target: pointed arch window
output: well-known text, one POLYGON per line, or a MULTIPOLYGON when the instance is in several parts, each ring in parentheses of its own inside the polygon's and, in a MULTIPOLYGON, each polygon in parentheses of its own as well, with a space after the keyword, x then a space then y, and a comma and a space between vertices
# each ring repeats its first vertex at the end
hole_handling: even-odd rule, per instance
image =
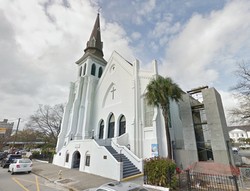
POLYGON ((122 115, 119 121, 119 136, 125 133, 126 133, 126 119, 124 115, 122 115))
POLYGON ((99 128, 99 139, 103 139, 104 129, 104 120, 101 120, 101 122, 99 128))
POLYGON ((82 74, 82 65, 79 70, 79 76, 83 75, 82 74))
POLYGON ((83 71, 83 75, 87 74, 86 73, 86 62, 84 65, 83 71))
POLYGON ((98 75, 99 79, 102 75, 103 70, 101 66, 99 69, 98 75))
POLYGON ((109 116, 108 130, 108 138, 113 138, 114 136, 114 132, 115 122, 115 118, 113 114, 111 114, 110 118, 109 116))
POLYGON ((95 76, 96 70, 96 66, 93 62, 91 69, 91 75, 95 76))

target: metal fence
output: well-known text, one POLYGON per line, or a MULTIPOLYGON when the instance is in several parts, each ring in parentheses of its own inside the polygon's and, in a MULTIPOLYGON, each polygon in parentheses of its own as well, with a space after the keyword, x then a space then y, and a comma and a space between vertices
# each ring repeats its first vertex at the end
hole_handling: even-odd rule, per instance
POLYGON ((185 191, 184 190, 186 191, 191 190, 191 184, 189 171, 184 171, 178 174, 178 182, 176 191, 177 190, 181 190, 185 191))
MULTIPOLYGON (((237 176, 219 175, 207 174, 195 172, 191 172, 189 170, 185 171, 184 171, 179 174, 177 174, 177 182, 174 187, 170 190, 191 191, 239 191, 237 180, 237 176)), ((147 174, 144 173, 144 182, 145 184, 149 183, 148 181, 147 174)), ((167 178, 166 176, 167 182, 171 181, 168 176, 167 178)))
POLYGON ((187 172, 187 174, 189 174, 190 183, 189 184, 189 190, 196 191, 210 190, 213 191, 239 191, 238 185, 237 182, 237 178, 236 176, 222 175, 218 175, 206 174, 194 172, 191 173, 187 172))
POLYGON ((239 168, 240 172, 240 178, 239 182, 241 187, 244 188, 250 188, 250 168, 248 167, 241 167, 239 168))

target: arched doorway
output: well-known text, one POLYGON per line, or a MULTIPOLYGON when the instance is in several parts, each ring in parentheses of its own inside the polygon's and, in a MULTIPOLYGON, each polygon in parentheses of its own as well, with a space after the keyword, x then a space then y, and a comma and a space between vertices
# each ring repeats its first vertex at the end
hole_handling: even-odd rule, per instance
POLYGON ((101 122, 99 128, 100 128, 99 131, 99 139, 103 139, 104 129, 104 120, 101 120, 101 122))
POLYGON ((114 132, 115 122, 115 118, 113 114, 112 113, 109 119, 108 128, 108 138, 113 138, 114 136, 114 132))
POLYGON ((79 168, 80 167, 80 163, 81 155, 79 151, 75 151, 73 154, 72 163, 72 168, 79 168))
POLYGON ((125 133, 126 133, 126 119, 124 115, 122 115, 119 122, 119 136, 120 136, 125 133))

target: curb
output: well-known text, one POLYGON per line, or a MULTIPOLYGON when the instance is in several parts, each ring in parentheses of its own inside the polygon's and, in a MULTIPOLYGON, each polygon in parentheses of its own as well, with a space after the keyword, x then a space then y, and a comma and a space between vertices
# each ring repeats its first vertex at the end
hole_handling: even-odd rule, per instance
POLYGON ((158 186, 149 185, 145 184, 143 184, 144 187, 149 188, 156 190, 167 191, 169 191, 169 188, 162 187, 158 186))
POLYGON ((38 162, 45 163, 49 163, 49 161, 45 161, 36 159, 32 159, 38 162))
POLYGON ((135 175, 122 179, 121 181, 128 181, 133 179, 136 178, 140 177, 144 175, 145 174, 142 173, 135 175))
POLYGON ((75 188, 68 185, 63 184, 59 182, 57 182, 62 180, 64 179, 60 179, 53 181, 49 179, 49 178, 42 175, 36 172, 32 171, 32 173, 45 179, 48 180, 48 181, 58 185, 66 189, 69 189, 69 191, 79 191, 79 190, 75 188))

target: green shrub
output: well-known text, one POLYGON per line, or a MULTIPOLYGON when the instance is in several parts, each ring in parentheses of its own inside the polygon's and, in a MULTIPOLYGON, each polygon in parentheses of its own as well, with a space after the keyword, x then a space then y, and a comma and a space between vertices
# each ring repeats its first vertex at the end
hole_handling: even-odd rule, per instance
POLYGON ((33 158, 38 158, 40 156, 40 152, 38 151, 33 151, 32 154, 33 158))
POLYGON ((151 158, 144 160, 144 176, 148 177, 147 178, 147 183, 153 185, 171 188, 175 188, 177 184, 176 171, 176 164, 171 160, 166 158, 158 157, 153 157, 155 158, 151 158))

